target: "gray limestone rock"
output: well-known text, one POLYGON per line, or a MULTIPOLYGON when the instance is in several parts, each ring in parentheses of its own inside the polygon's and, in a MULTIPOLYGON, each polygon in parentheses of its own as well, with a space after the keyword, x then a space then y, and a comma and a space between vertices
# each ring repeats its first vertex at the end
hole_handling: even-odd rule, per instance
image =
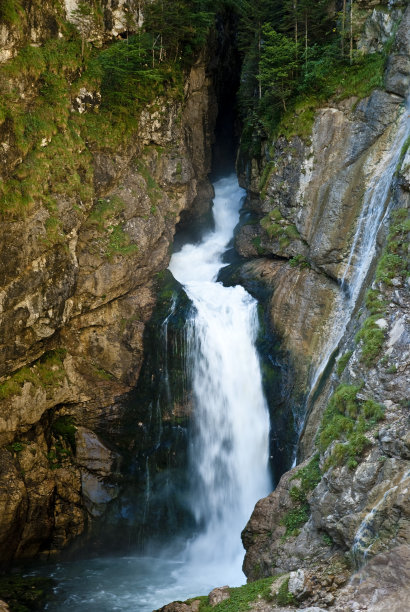
POLYGON ((210 607, 214 607, 221 602, 230 598, 229 586, 225 586, 216 588, 211 591, 208 596, 209 600, 210 607))

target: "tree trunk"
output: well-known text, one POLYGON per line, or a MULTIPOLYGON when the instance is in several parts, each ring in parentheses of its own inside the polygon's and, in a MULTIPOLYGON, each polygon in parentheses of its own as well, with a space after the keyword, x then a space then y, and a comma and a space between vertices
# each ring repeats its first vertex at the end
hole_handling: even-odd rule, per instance
POLYGON ((294 12, 294 23, 295 43, 295 47, 296 51, 295 54, 295 58, 297 61, 298 55, 298 9, 297 0, 294 0, 293 4, 294 12))
POLYGON ((341 47, 342 59, 344 56, 344 48, 345 30, 346 10, 346 0, 343 0, 342 20, 341 31, 341 47))
POLYGON ((308 27, 307 12, 305 12, 305 71, 307 71, 308 55, 308 27))
POLYGON ((350 50, 349 54, 350 60, 350 64, 352 64, 353 56, 353 0, 350 0, 350 50))
POLYGON ((262 96, 262 86, 260 69, 261 57, 261 25, 259 22, 258 27, 258 73, 259 77, 258 82, 258 90, 259 100, 261 100, 262 96))

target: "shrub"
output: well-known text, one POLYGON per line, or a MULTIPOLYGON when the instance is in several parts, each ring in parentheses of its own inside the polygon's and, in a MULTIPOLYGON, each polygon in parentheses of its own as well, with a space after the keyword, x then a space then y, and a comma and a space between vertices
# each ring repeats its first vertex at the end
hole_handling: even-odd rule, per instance
POLYGON ((319 449, 322 453, 329 447, 331 443, 337 441, 327 462, 326 469, 332 465, 340 465, 345 464, 352 468, 356 467, 361 456, 370 443, 364 433, 378 422, 384 418, 384 407, 371 399, 360 400, 356 397, 361 387, 342 384, 338 387, 331 398, 322 418, 316 442, 319 449))
POLYGON ((294 596, 289 592, 288 588, 289 582, 289 578, 283 582, 278 591, 276 601, 278 605, 283 606, 287 606, 293 603, 294 603, 294 596))
POLYGON ((340 357, 337 363, 336 369, 338 377, 339 376, 340 377, 344 371, 353 353, 353 351, 349 350, 340 357))
POLYGON ((380 318, 380 315, 371 315, 364 323, 360 331, 356 335, 356 342, 362 341, 362 346, 361 357, 364 363, 369 366, 373 365, 376 361, 379 355, 385 339, 385 331, 380 328, 375 322, 380 318))

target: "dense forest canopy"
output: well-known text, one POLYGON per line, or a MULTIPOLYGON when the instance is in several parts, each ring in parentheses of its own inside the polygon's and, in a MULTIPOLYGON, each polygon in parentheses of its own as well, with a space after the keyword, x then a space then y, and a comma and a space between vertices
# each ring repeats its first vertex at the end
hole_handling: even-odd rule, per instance
POLYGON ((165 87, 181 85, 180 73, 189 67, 205 44, 216 17, 227 11, 235 15, 237 23, 237 43, 242 59, 241 85, 238 98, 240 113, 244 126, 243 147, 257 150, 260 138, 281 129, 286 130, 297 107, 297 129, 303 135, 308 132, 315 109, 320 101, 332 95, 366 95, 370 89, 381 84, 381 76, 385 59, 382 52, 366 56, 355 49, 355 36, 361 14, 354 1, 342 0, 338 3, 328 0, 155 0, 144 7, 144 28, 135 28, 131 18, 128 27, 136 32, 99 54, 98 63, 102 71, 103 102, 113 108, 131 104, 137 100, 145 103, 153 91, 163 92, 165 87))
MULTIPOLYGON (((123 12, 122 35, 116 40, 96 44, 95 33, 102 28, 104 12, 98 0, 80 1, 67 22, 62 12, 58 26, 60 34, 38 47, 28 46, 21 49, 16 57, 0 68, 0 121, 7 121, 14 135, 16 145, 23 155, 33 155, 24 162, 28 167, 27 181, 9 181, 0 188, 0 209, 15 208, 14 201, 26 203, 33 199, 33 185, 41 183, 43 158, 35 153, 38 138, 48 139, 59 134, 80 134, 88 144, 109 138, 109 146, 122 142, 126 133, 136 128, 141 110, 161 97, 168 101, 183 98, 185 77, 189 69, 206 48, 207 42, 217 35, 219 25, 228 18, 235 24, 235 41, 242 65, 238 98, 238 112, 241 122, 241 148, 251 155, 259 155, 262 140, 277 135, 309 137, 316 108, 329 97, 367 96, 374 87, 382 85, 382 78, 389 42, 384 50, 366 55, 355 47, 363 23, 363 17, 358 0, 250 0, 140 0, 138 14, 126 5, 123 12), (73 100, 83 86, 88 90, 101 92, 101 104, 83 115, 75 116, 69 110, 73 100), (37 97, 28 109, 26 101, 22 100, 17 82, 26 78, 36 84, 37 97)), ((23 10, 21 0, 3 0, 0 9, 1 21, 19 26, 23 10)))

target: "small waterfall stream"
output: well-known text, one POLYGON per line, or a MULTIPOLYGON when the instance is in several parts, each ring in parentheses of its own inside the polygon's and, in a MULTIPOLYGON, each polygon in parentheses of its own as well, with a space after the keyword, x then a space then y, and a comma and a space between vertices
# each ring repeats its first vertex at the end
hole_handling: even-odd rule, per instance
POLYGON ((331 356, 338 346, 344 335, 376 253, 376 246, 377 236, 382 222, 389 214, 392 202, 391 195, 391 188, 400 158, 403 145, 410 134, 410 123, 408 119, 410 107, 410 97, 406 102, 391 141, 387 144, 387 149, 377 165, 369 170, 370 175, 347 262, 341 281, 341 291, 335 307, 335 314, 331 331, 328 336, 326 345, 323 350, 321 359, 311 375, 310 396, 314 393, 331 356))
MULTIPOLYGON (((223 259, 239 219, 239 211, 245 192, 239 187, 235 174, 218 181, 215 185, 214 213, 215 229, 207 234, 199 244, 187 244, 171 258, 170 270, 184 288, 193 305, 183 332, 187 348, 187 376, 190 380, 194 395, 190 449, 190 471, 191 487, 186 500, 198 526, 181 547, 181 541, 166 542, 162 551, 151 556, 108 557, 57 564, 52 572, 46 572, 58 582, 56 601, 48 603, 48 611, 60 612, 64 610, 97 612, 149 612, 171 601, 206 594, 215 587, 226 584, 237 586, 245 582, 242 566, 244 554, 240 536, 257 500, 271 492, 269 465, 269 415, 262 387, 262 378, 255 343, 258 330, 257 303, 241 286, 227 287, 216 281, 219 270, 224 266, 223 259)), ((161 330, 166 347, 167 323, 177 303, 173 299, 169 316, 165 318, 161 330)), ((151 505, 147 491, 146 510, 151 505)), ((147 486, 150 477, 147 463, 147 486)), ((168 374, 165 358, 165 380, 168 374)))

